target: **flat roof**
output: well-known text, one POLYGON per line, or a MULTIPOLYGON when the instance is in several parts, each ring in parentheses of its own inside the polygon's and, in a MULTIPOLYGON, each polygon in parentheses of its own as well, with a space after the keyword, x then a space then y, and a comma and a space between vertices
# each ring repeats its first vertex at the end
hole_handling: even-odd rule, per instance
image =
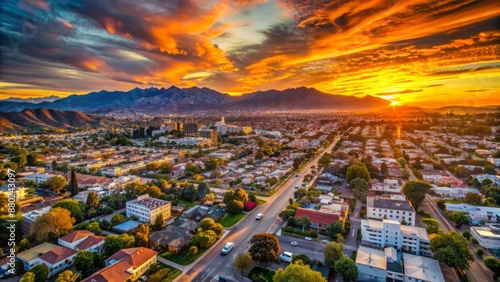
POLYGON ((405 276, 419 279, 420 280, 432 282, 444 282, 445 280, 441 269, 437 260, 430 258, 419 256, 414 255, 406 253, 403 253, 404 263, 404 270, 405 276))
POLYGON ((17 256, 22 259, 29 262, 37 258, 42 254, 49 252, 55 249, 60 247, 60 246, 50 243, 45 243, 41 244, 20 253, 17 256))
POLYGON ((364 246, 360 246, 357 253, 356 258, 356 264, 359 264, 366 265, 386 270, 387 262, 386 256, 384 251, 366 247, 364 246))

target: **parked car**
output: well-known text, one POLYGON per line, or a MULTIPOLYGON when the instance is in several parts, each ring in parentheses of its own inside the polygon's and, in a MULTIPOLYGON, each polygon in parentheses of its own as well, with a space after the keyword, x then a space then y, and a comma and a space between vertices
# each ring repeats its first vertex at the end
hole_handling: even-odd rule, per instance
POLYGON ((295 241, 292 241, 290 244, 293 246, 297 246, 299 244, 295 241))
POLYGON ((224 282, 229 281, 227 278, 227 277, 221 275, 220 277, 219 275, 218 281, 220 282, 224 282))
POLYGON ((228 244, 227 242, 223 248, 222 247, 221 254, 224 255, 225 255, 229 253, 232 249, 234 245, 234 243, 232 242, 228 242, 228 244))
POLYGON ((298 189, 299 187, 300 186, 295 186, 295 189, 298 189))
POLYGON ((259 220, 263 218, 263 214, 259 213, 258 215, 257 213, 256 220, 259 220))
POLYGON ((141 275, 140 280, 145 281, 147 281, 147 276, 142 276, 141 275))
POLYGON ((295 177, 299 177, 299 174, 296 174, 295 177))
POLYGON ((325 240, 321 240, 321 243, 326 244, 330 243, 328 242, 330 241, 323 239, 325 240))
POLYGON ((280 260, 287 262, 291 262, 292 261, 293 253, 289 252, 285 252, 287 251, 284 252, 279 256, 280 260))
POLYGON ((304 239, 308 241, 312 241, 312 238, 310 237, 305 237, 304 239))

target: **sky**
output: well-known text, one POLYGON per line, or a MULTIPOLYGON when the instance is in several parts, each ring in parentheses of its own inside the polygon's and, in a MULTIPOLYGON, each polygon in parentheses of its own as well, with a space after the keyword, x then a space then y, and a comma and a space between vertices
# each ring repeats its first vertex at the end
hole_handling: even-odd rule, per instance
POLYGON ((483 106, 500 104, 500 6, 496 0, 276 0, 129 0, 113 1, 91 0, 5 0, 0 7, 2 16, 1 35, 0 99, 11 97, 25 98, 55 95, 65 96, 103 90, 129 90, 136 87, 208 87, 234 96, 261 90, 313 87, 326 93, 361 97, 371 95, 390 100, 394 104, 433 107, 448 105, 483 106))

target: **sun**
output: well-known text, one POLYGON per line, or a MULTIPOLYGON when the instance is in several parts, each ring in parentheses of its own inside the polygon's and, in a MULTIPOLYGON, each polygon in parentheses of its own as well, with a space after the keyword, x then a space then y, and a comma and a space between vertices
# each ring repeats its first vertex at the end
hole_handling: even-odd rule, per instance
POLYGON ((394 100, 392 102, 391 100, 391 105, 394 106, 400 105, 399 104, 399 102, 394 100))

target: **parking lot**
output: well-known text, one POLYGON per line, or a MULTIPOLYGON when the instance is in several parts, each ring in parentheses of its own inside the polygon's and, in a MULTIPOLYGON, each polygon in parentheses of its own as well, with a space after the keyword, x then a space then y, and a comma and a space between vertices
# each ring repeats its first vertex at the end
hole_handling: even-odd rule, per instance
MULTIPOLYGON (((315 259, 322 262, 324 261, 324 249, 326 245, 320 242, 314 241, 308 241, 304 239, 283 235, 277 237, 280 242, 281 252, 290 252, 294 255, 300 254, 304 254, 308 256, 311 260, 315 259), (297 246, 292 246, 290 243, 293 241, 297 242, 297 246)), ((279 265, 275 264, 269 265, 269 268, 276 270, 280 268, 285 268, 289 264, 286 262, 281 262, 279 265)))

